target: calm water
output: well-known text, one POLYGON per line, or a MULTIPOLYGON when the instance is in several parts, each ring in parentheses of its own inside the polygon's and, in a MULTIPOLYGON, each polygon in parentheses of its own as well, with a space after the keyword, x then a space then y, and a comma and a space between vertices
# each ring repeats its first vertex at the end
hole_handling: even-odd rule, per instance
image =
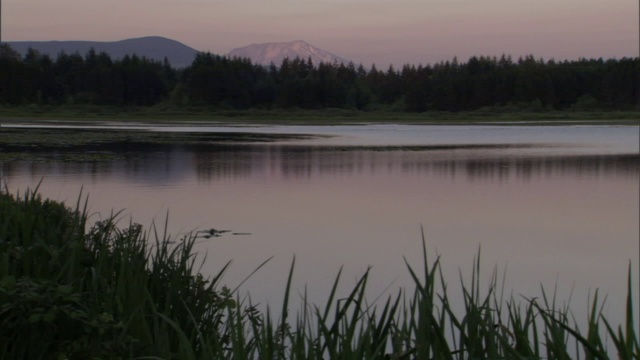
POLYGON ((302 292, 306 283, 311 299, 322 304, 339 268, 343 265, 345 290, 371 265, 370 297, 393 294, 410 282, 403 258, 420 267, 421 226, 431 259, 440 254, 450 289, 458 289, 460 269, 467 280, 474 256, 480 251, 484 276, 488 277, 496 265, 501 273, 506 268, 506 289, 516 296, 539 297, 541 284, 551 292, 557 283, 560 300, 566 302, 573 291, 572 307, 578 310, 587 307, 587 295, 596 288, 609 295, 604 313, 618 320, 626 291, 627 268, 631 262, 637 284, 639 244, 639 130, 637 126, 431 126, 369 125, 313 127, 210 127, 206 126, 147 128, 154 131, 209 131, 324 134, 320 139, 263 144, 213 145, 209 147, 172 146, 127 155, 122 161, 70 163, 2 163, 2 177, 12 192, 34 186, 44 177, 40 192, 47 197, 74 203, 83 188, 96 220, 123 208, 122 218, 148 225, 154 220, 163 225, 168 211, 170 232, 175 236, 188 231, 215 227, 252 235, 228 235, 199 242, 198 250, 208 255, 202 272, 215 273, 229 260, 234 261, 224 281, 232 288, 268 257, 275 257, 243 285, 240 291, 250 291, 254 302, 279 304, 292 258, 296 257, 295 292, 302 292))

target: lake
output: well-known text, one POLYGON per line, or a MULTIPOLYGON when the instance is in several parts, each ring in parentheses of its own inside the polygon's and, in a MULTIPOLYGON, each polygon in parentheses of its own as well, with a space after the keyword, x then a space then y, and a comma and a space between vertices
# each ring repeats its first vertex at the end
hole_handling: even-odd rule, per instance
MULTIPOLYGON (((481 253, 482 275, 487 281, 495 269, 506 276, 505 290, 516 298, 541 296, 540 285, 552 293, 556 286, 560 304, 570 300, 577 317, 586 317, 587 298, 597 288, 608 297, 603 313, 612 320, 622 320, 628 265, 633 267, 634 284, 638 284, 640 167, 639 127, 573 124, 553 125, 352 125, 330 126, 230 126, 201 124, 156 126, 143 124, 104 123, 101 128, 125 128, 155 131, 321 135, 316 137, 258 143, 213 143, 207 146, 168 145, 151 149, 112 150, 122 156, 110 161, 54 162, 6 162, 1 164, 2 179, 12 193, 39 184, 42 195, 74 205, 80 193, 87 194, 94 221, 108 216, 112 210, 120 212, 123 225, 131 219, 148 227, 154 220, 162 230, 168 213, 168 230, 175 238, 187 232, 212 228, 236 231, 198 242, 196 249, 207 257, 201 271, 212 275, 232 259, 232 264, 223 281, 233 289, 265 259, 274 258, 242 285, 240 293, 250 292, 253 302, 279 307, 290 265, 295 255, 294 296, 308 288, 309 298, 323 304, 339 269, 343 267, 342 294, 355 284, 356 278, 372 266, 369 290, 370 299, 396 294, 399 288, 412 289, 404 258, 415 267, 421 267, 422 232, 431 261, 440 255, 449 289, 458 291, 461 275, 468 282, 474 257, 481 253)), ((66 125, 52 123, 53 128, 66 125)))

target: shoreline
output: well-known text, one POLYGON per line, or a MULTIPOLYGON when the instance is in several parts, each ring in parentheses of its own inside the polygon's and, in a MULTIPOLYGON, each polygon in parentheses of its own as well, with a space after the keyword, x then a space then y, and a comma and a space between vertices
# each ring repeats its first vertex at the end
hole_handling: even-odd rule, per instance
POLYGON ((361 111, 342 109, 301 110, 297 109, 283 110, 212 110, 204 108, 171 109, 149 108, 116 108, 99 106, 50 108, 25 106, 26 107, 0 107, 0 124, 11 124, 28 122, 37 123, 67 122, 71 124, 103 122, 136 123, 151 123, 155 125, 174 124, 212 125, 212 124, 233 126, 242 125, 346 125, 369 124, 408 124, 417 125, 468 124, 511 125, 525 124, 529 125, 542 124, 547 125, 572 123, 599 124, 640 124, 640 111, 590 111, 586 112, 568 111, 513 111, 499 108, 456 113, 446 112, 402 113, 397 112, 361 111))

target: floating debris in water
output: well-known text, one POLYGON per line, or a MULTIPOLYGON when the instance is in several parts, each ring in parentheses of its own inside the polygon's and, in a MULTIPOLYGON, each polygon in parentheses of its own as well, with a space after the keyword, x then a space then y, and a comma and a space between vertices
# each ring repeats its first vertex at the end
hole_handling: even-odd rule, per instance
POLYGON ((233 235, 252 235, 251 233, 245 232, 233 232, 230 230, 219 230, 214 228, 210 228, 212 229, 198 231, 197 234, 203 234, 201 235, 196 235, 196 237, 201 237, 207 239, 211 238, 212 237, 220 237, 224 234, 226 233, 230 233, 233 235))
POLYGON ((214 228, 210 228, 212 229, 198 231, 198 233, 202 233, 205 235, 200 235, 199 237, 209 238, 212 237, 219 237, 223 235, 225 233, 231 232, 231 230, 218 230, 214 228))

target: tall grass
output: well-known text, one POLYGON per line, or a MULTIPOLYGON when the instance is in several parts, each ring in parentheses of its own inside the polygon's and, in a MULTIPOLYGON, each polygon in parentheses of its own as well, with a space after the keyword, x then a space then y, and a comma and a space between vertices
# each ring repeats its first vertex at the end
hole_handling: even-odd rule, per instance
POLYGON ((137 224, 117 225, 116 214, 89 227, 85 203, 79 200, 72 210, 61 203, 42 199, 35 190, 13 195, 0 191, 0 359, 431 359, 639 359, 640 355, 638 336, 634 327, 631 273, 629 277, 625 324, 610 324, 601 314, 602 303, 597 292, 592 296, 589 314, 581 314, 587 325, 581 329, 569 308, 558 306, 554 296, 543 289, 540 298, 523 299, 505 298, 495 270, 487 285, 480 277, 479 255, 475 261, 470 284, 461 279, 461 299, 452 299, 441 270, 439 258, 429 261, 424 243, 422 266, 417 268, 407 262, 407 268, 416 286, 370 304, 365 295, 370 275, 367 270, 345 297, 337 297, 341 276, 339 271, 325 305, 312 304, 303 292, 298 311, 290 314, 295 260, 291 265, 278 318, 274 318, 270 309, 261 312, 249 299, 220 284, 228 263, 215 276, 207 277, 199 272, 200 261, 193 250, 195 237, 189 235, 176 240, 154 226, 147 231, 137 224))

